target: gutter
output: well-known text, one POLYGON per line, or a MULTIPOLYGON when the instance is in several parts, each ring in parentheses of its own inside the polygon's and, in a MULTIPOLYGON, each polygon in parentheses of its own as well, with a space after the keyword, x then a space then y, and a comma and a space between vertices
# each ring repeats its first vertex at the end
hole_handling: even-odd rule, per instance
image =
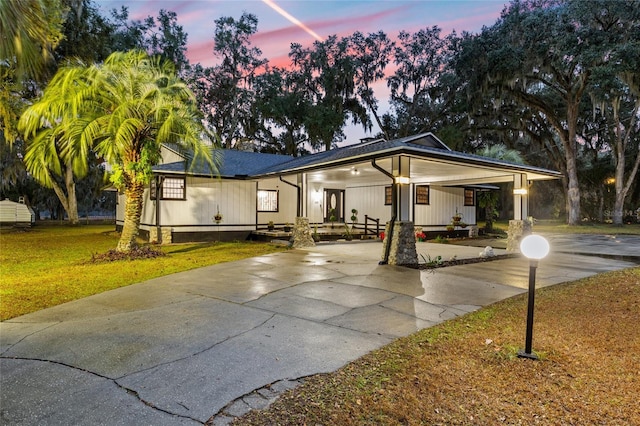
POLYGON ((389 257, 395 222, 397 218, 397 186, 395 182, 395 178, 392 174, 385 170, 376 163, 375 157, 371 162, 372 167, 373 167, 391 179, 392 179, 392 216, 390 222, 389 231, 389 235, 386 236, 386 240, 387 242, 384 248, 384 258, 379 263, 379 265, 383 265, 388 264, 389 257))
POLYGON ((297 217, 301 217, 301 193, 302 189, 299 185, 295 184, 294 184, 283 179, 282 175, 280 175, 279 178, 280 181, 289 185, 293 187, 297 188, 297 217))

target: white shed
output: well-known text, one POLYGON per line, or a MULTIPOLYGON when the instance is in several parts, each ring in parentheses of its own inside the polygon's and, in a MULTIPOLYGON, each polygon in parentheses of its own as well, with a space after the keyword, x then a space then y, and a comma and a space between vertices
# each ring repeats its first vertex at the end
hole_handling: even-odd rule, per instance
POLYGON ((12 201, 8 199, 0 201, 0 225, 5 226, 13 226, 17 225, 22 226, 31 226, 35 220, 35 214, 28 206, 22 203, 12 201))

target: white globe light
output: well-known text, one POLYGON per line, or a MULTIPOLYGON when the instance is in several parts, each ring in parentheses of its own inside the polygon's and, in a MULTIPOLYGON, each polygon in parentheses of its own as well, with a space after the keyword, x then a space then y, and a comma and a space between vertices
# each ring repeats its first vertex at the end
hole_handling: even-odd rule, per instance
POLYGON ((539 235, 529 235, 522 239, 520 246, 520 250, 527 258, 534 259, 538 260, 544 258, 549 252, 550 246, 547 240, 543 237, 539 235))

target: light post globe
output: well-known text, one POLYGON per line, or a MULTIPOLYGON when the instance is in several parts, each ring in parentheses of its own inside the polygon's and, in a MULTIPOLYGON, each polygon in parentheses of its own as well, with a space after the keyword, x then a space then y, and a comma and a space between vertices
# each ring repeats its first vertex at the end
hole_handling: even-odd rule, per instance
POLYGON ((520 249, 523 255, 530 259, 539 260, 547 256, 550 250, 550 246, 547 240, 543 237, 539 235, 529 235, 522 239, 520 246, 520 249))

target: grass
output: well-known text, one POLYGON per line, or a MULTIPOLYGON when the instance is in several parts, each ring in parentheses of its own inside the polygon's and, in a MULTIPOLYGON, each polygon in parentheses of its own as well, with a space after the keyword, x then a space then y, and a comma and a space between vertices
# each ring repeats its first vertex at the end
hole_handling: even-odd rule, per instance
MULTIPOLYGON (((611 224, 590 223, 584 223, 578 226, 570 226, 561 221, 549 220, 536 220, 533 230, 537 233, 551 233, 574 234, 604 234, 627 235, 640 235, 640 224, 626 224, 622 226, 615 226, 611 224)), ((494 228, 504 232, 505 236, 508 229, 508 222, 504 221, 494 222, 494 228)), ((478 222, 480 227, 484 227, 484 222, 478 222)))
POLYGON ((303 385, 286 393, 266 410, 251 412, 232 423, 238 425, 312 425, 317 424, 364 425, 453 425, 540 424, 544 425, 597 424, 621 425, 640 424, 640 412, 637 401, 640 387, 640 339, 636 328, 640 318, 640 267, 608 273, 537 291, 536 298, 533 349, 541 357, 539 361, 517 358, 517 352, 524 344, 526 317, 526 294, 500 302, 476 312, 416 333, 371 353, 333 373, 309 377, 303 385))
POLYGON ((169 274, 209 265, 262 255, 283 250, 283 246, 261 243, 235 242, 169 245, 160 248, 169 256, 152 259, 103 263, 91 263, 92 256, 115 248, 119 235, 113 231, 113 225, 93 225, 77 227, 57 226, 38 226, 25 231, 3 230, 0 239, 0 320, 5 320, 28 313, 109 290, 169 274))

